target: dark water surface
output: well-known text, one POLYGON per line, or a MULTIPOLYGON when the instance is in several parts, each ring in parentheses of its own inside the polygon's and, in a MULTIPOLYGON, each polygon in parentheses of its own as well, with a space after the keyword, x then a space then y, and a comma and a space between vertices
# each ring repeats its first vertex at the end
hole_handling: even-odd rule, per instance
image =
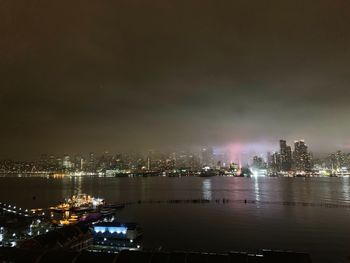
POLYGON ((0 177, 0 201, 12 203, 22 207, 48 207, 77 192, 102 197, 111 202, 137 202, 117 213, 117 220, 138 222, 144 229, 143 243, 145 248, 160 247, 166 249, 226 252, 230 250, 241 250, 254 252, 263 248, 303 251, 310 253, 315 262, 350 262, 346 259, 350 254, 350 178, 242 178, 215 177, 209 178, 189 177, 175 178, 159 177, 137 178, 65 178, 61 179, 16 177, 0 177), (169 204, 165 203, 155 204, 137 204, 138 200, 166 201, 171 199, 208 199, 214 201, 207 204, 169 204), (217 203, 213 200, 225 198, 233 201, 228 203, 217 203), (256 202, 244 204, 243 199, 256 202))

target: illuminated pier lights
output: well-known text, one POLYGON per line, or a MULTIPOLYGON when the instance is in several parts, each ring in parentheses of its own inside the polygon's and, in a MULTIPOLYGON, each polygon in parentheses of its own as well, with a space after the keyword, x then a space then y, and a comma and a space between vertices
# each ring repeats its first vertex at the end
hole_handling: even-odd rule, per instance
POLYGON ((5 203, 1 203, 0 201, 0 209, 5 212, 19 216, 29 217, 30 216, 45 216, 45 212, 40 209, 39 210, 35 209, 30 210, 19 207, 18 207, 15 205, 5 203))

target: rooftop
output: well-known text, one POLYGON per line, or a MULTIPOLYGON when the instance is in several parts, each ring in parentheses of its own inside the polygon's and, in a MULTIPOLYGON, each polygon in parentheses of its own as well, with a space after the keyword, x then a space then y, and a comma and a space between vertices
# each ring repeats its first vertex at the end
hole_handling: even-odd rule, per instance
POLYGON ((136 223, 128 223, 112 222, 100 222, 102 223, 97 223, 92 226, 95 227, 108 227, 106 228, 113 227, 125 227, 129 230, 137 229, 135 228, 139 225, 136 223))

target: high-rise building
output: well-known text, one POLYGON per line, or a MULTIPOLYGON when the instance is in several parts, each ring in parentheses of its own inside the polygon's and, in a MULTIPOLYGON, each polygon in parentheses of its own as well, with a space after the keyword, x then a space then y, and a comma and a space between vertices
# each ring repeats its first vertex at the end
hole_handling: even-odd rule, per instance
POLYGON ((63 168, 66 170, 73 168, 73 165, 70 159, 70 156, 68 155, 64 155, 62 163, 63 168))
POLYGON ((336 153, 333 153, 329 156, 327 162, 328 160, 329 168, 330 166, 333 171, 338 171, 342 169, 343 168, 348 166, 347 155, 341 151, 337 151, 336 153))
POLYGON ((299 141, 295 141, 294 146, 295 147, 293 155, 294 163, 294 169, 301 172, 310 171, 311 169, 311 162, 310 155, 308 151, 308 148, 304 141, 305 140, 297 140, 299 141))
POLYGON ((48 163, 49 161, 49 169, 50 171, 54 171, 58 169, 59 167, 58 168, 58 163, 57 159, 54 155, 50 155, 49 158, 48 163))
POLYGON ((96 170, 96 160, 95 155, 94 153, 90 153, 89 155, 88 162, 88 170, 91 172, 95 172, 96 170))
POLYGON ((83 171, 85 167, 85 161, 82 155, 78 154, 79 155, 75 155, 74 158, 74 168, 77 170, 83 171))
POLYGON ((205 147, 207 148, 203 148, 201 153, 202 155, 202 165, 205 166, 212 166, 213 164, 214 159, 213 156, 213 149, 210 147, 205 147))
POLYGON ((258 156, 254 156, 253 159, 252 167, 258 169, 265 169, 266 167, 266 165, 263 159, 264 158, 262 158, 258 156))
POLYGON ((281 170, 281 154, 278 152, 273 152, 272 155, 269 151, 267 154, 267 165, 268 171, 270 174, 277 175, 281 170))
POLYGON ((279 152, 276 152, 272 154, 272 171, 275 173, 279 173, 281 170, 281 156, 279 152))
POLYGON ((280 151, 281 171, 290 171, 292 167, 292 154, 291 147, 287 145, 286 141, 284 140, 280 140, 280 151))

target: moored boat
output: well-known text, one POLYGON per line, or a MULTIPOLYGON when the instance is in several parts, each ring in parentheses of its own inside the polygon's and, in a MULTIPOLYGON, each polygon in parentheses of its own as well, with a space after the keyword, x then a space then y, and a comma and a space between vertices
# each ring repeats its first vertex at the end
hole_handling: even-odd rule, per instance
POLYGON ((58 205, 54 207, 50 207, 50 211, 55 212, 59 212, 63 213, 67 211, 80 212, 86 212, 95 210, 100 207, 104 204, 104 200, 100 198, 90 197, 92 196, 84 194, 80 194, 78 195, 73 195, 72 197, 66 198, 63 202, 58 205))

